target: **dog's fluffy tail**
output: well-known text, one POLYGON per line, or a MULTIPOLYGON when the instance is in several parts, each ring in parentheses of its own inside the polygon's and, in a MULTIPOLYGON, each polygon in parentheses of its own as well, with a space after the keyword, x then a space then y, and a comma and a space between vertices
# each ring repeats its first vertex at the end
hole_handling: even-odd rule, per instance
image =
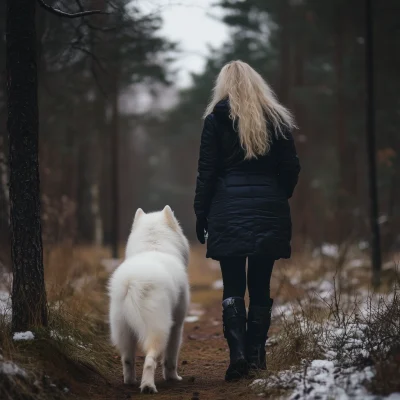
POLYGON ((123 342, 127 334, 127 330, 132 331, 146 353, 156 347, 161 349, 166 346, 170 329, 172 325, 171 307, 169 303, 170 299, 164 287, 156 280, 146 280, 132 277, 128 277, 124 274, 116 274, 110 283, 110 294, 111 298, 110 311, 111 334, 112 340, 117 347, 123 346, 123 342))

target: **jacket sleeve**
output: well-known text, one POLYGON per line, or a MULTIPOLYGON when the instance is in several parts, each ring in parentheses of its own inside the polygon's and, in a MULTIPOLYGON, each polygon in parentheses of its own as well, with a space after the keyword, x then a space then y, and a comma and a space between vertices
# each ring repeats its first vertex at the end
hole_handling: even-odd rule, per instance
POLYGON ((289 200, 292 196, 298 181, 298 177, 301 169, 299 159, 296 150, 295 144, 292 133, 288 130, 285 133, 286 138, 279 139, 277 142, 278 152, 278 164, 279 182, 281 186, 284 190, 289 200))
POLYGON ((214 116, 211 114, 205 118, 201 139, 200 150, 198 165, 198 169, 194 206, 195 213, 198 218, 207 217, 214 192, 217 175, 217 157, 218 149, 214 116))

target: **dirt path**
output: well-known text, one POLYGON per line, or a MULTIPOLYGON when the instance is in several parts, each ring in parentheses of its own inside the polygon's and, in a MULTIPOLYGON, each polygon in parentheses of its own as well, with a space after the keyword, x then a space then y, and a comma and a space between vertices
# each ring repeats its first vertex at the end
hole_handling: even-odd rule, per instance
MULTIPOLYGON (((160 365, 157 369, 156 385, 159 393, 155 395, 141 395, 137 386, 128 387, 122 384, 122 376, 106 385, 93 386, 90 390, 93 395, 93 399, 132 399, 141 396, 149 399, 171 399, 200 400, 211 399, 215 400, 246 399, 253 399, 258 398, 251 393, 248 387, 249 380, 236 383, 227 383, 223 380, 228 358, 228 351, 226 343, 222 335, 220 301, 213 298, 221 296, 218 290, 213 293, 209 293, 213 300, 204 308, 204 313, 196 323, 186 323, 183 344, 179 364, 179 374, 183 377, 183 381, 175 383, 166 382, 162 379, 160 365)), ((138 356, 137 363, 138 379, 140 379, 143 362, 143 356, 138 356)), ((121 370, 119 360, 116 360, 116 369, 121 370)), ((197 297, 195 292, 194 297, 197 297)))

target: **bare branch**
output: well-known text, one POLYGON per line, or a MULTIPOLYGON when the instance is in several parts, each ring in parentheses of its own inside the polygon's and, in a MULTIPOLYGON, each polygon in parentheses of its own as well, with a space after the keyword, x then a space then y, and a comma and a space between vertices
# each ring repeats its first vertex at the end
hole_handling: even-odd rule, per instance
MULTIPOLYGON (((112 31, 116 29, 116 25, 115 27, 100 27, 92 24, 87 21, 86 20, 86 24, 90 29, 103 32, 107 32, 112 31)), ((76 3, 81 13, 85 11, 83 6, 81 0, 75 0, 76 3)))
POLYGON ((70 13, 62 11, 63 10, 56 9, 45 3, 44 0, 37 0, 40 6, 49 12, 55 15, 66 18, 76 18, 88 16, 93 15, 97 15, 99 14, 106 15, 109 13, 99 10, 95 10, 76 12, 78 13, 70 13))

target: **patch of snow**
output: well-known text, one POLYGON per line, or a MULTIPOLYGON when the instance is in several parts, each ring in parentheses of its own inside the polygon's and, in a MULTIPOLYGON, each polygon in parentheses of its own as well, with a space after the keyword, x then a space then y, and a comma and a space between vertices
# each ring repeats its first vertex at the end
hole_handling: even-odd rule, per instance
POLYGON ((291 390, 291 394, 285 398, 289 400, 332 400, 330 399, 341 400, 359 399, 368 400, 376 400, 377 397, 369 394, 363 384, 373 377, 373 372, 371 367, 367 367, 360 372, 350 368, 343 370, 336 366, 334 362, 325 360, 313 360, 310 365, 306 365, 301 369, 284 371, 267 379, 257 379, 251 383, 251 389, 258 391, 263 391, 269 389, 291 390))
POLYGON ((279 341, 277 337, 276 336, 272 336, 268 338, 267 339, 265 346, 267 347, 271 347, 277 345, 279 341))
POLYGON ((52 306, 53 308, 54 306, 54 310, 60 310, 62 305, 62 302, 57 300, 58 301, 56 301, 51 304, 52 306))
POLYGON ((214 282, 213 281, 212 287, 213 289, 218 290, 223 289, 223 282, 221 278, 220 280, 218 280, 214 282))
POLYGON ((324 243, 321 247, 321 253, 326 256, 334 258, 338 258, 339 256, 339 246, 335 244, 324 243))
MULTIPOLYGON (((296 318, 300 319, 300 326, 303 332, 307 332, 315 338, 322 355, 321 359, 303 360, 301 367, 287 370, 271 376, 266 379, 258 379, 252 382, 251 388, 258 393, 273 389, 291 391, 290 395, 284 397, 290 400, 328 400, 332 399, 345 400, 355 399, 376 400, 400 400, 400 394, 393 394, 388 397, 378 397, 369 393, 366 387, 368 382, 376 375, 374 368, 365 364, 363 360, 369 360, 370 354, 366 345, 368 325, 360 321, 366 321, 370 312, 386 305, 394 299, 394 293, 384 295, 371 293, 366 290, 360 290, 356 293, 342 294, 341 299, 343 306, 347 304, 355 307, 354 311, 355 319, 349 320, 344 324, 338 325, 336 319, 330 319, 319 322, 308 320, 300 312, 296 318)), ((330 294, 325 301, 332 300, 333 290, 333 284, 326 279, 319 282, 309 282, 306 286, 311 287, 321 295, 330 290, 330 294)), ((289 318, 296 313, 296 305, 288 303, 276 307, 275 314, 280 312, 289 318)), ((273 345, 272 338, 265 345, 273 345)), ((275 340, 279 340, 279 333, 275 340)))
POLYGON ((12 310, 12 306, 10 294, 8 291, 4 290, 0 290, 0 315, 2 315, 11 316, 12 310))
POLYGON ((365 250, 369 248, 369 243, 366 241, 360 241, 358 244, 359 249, 361 250, 365 250))
POLYGON ((365 263, 363 260, 359 259, 354 259, 349 262, 348 266, 352 268, 357 268, 361 267, 366 264, 365 263))
POLYGON ((13 338, 14 341, 31 340, 32 340, 35 338, 33 333, 31 331, 28 331, 24 332, 18 332, 14 333, 13 338))
POLYGON ((65 340, 69 341, 78 347, 85 350, 88 350, 88 347, 90 347, 93 345, 89 344, 85 346, 82 341, 80 341, 70 335, 66 336, 62 335, 58 332, 53 330, 50 331, 50 335, 53 339, 60 340, 65 340))
POLYGON ((349 368, 346 370, 340 370, 340 368, 336 367, 334 362, 325 360, 313 360, 310 365, 301 372, 293 381, 297 383, 294 390, 289 398, 291 400, 304 398, 304 394, 307 393, 307 399, 319 399, 323 400, 336 399, 340 400, 357 399, 371 399, 363 384, 365 382, 369 380, 374 376, 370 366, 361 371, 356 371, 349 368))
POLYGON ((400 400, 400 392, 396 393, 393 393, 386 398, 386 400, 400 400))
POLYGON ((199 318, 198 316, 195 316, 191 315, 193 316, 188 316, 185 318, 185 322, 192 323, 196 322, 200 319, 199 318))
POLYGON ((0 362, 0 374, 17 376, 21 376, 25 378, 27 377, 27 374, 25 370, 24 370, 14 363, 10 361, 5 361, 7 362, 0 362))
POLYGON ((196 316, 200 316, 204 314, 204 310, 202 309, 202 305, 198 303, 191 303, 190 306, 189 315, 196 316))
POLYGON ((333 283, 332 282, 327 280, 324 280, 320 282, 317 289, 319 296, 323 299, 325 299, 330 298, 334 289, 333 283))
POLYGON ((195 309, 191 310, 189 314, 195 316, 200 316, 204 314, 204 310, 200 309, 195 309))

